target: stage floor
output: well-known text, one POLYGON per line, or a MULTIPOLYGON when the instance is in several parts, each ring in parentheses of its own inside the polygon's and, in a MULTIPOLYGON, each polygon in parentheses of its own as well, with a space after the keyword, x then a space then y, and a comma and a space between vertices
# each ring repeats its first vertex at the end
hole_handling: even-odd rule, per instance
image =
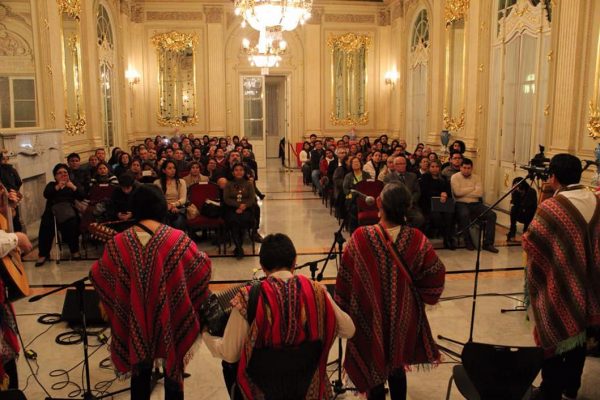
MULTIPOLYGON (((331 246, 338 223, 309 187, 302 185, 301 173, 282 171, 278 160, 269 160, 268 168, 260 171, 259 187, 267 197, 261 204, 261 234, 281 232, 292 237, 298 252, 298 265, 324 257, 331 246)), ((498 227, 496 239, 500 254, 482 253, 481 264, 482 269, 491 271, 480 274, 479 294, 510 294, 506 296, 483 296, 478 298, 474 334, 475 341, 521 346, 533 344, 531 323, 527 321, 524 312, 500 313, 501 308, 510 309, 521 304, 523 288, 523 271, 515 268, 523 267, 523 259, 521 247, 504 245, 505 229, 498 227)), ((63 322, 49 327, 36 322, 40 313, 61 313, 65 292, 60 292, 35 303, 29 303, 25 298, 14 304, 24 343, 37 353, 37 366, 32 364, 34 371, 39 367, 38 378, 53 397, 65 397, 76 388, 72 384, 54 391, 50 386, 66 379, 48 376, 51 370, 72 368, 82 360, 82 345, 57 345, 55 337, 69 328, 63 322)), ((456 251, 438 250, 447 268, 446 286, 441 303, 427 310, 434 335, 441 334, 464 342, 468 337, 474 274, 475 252, 460 249, 456 251)), ((220 360, 214 359, 200 341, 187 370, 192 376, 185 381, 186 396, 191 399, 224 400, 228 398, 222 379, 220 360)), ((50 290, 53 285, 68 283, 87 276, 92 260, 76 261, 49 262, 41 268, 34 268, 33 261, 26 261, 27 272, 36 294, 50 290)), ((408 373, 408 398, 413 400, 444 399, 454 361, 450 356, 444 356, 444 363, 429 371, 416 371, 408 373)), ((258 266, 258 257, 250 255, 241 260, 228 256, 218 256, 216 249, 209 241, 201 241, 198 246, 210 255, 212 260, 214 288, 219 289, 229 281, 242 281, 250 279, 258 266)), ((600 399, 600 358, 587 358, 579 400, 600 399)), ((100 367, 99 363, 109 356, 107 346, 89 347, 92 354, 90 359, 92 386, 114 378, 112 371, 100 367)), ((42 399, 46 396, 31 376, 24 357, 19 358, 20 389, 27 386, 25 392, 29 399, 42 399)), ((82 366, 76 366, 69 374, 70 380, 82 386, 82 366)), ((324 275, 327 282, 333 282, 336 274, 336 261, 331 260, 324 275)), ((110 387, 110 391, 126 388, 129 381, 115 380, 110 387)), ((159 383, 153 393, 152 399, 163 399, 163 385, 159 383)), ((330 353, 330 360, 337 358, 337 345, 330 353)), ((97 256, 98 249, 90 248, 89 257, 97 256)), ((100 345, 96 338, 90 338, 90 346, 100 345)), ((444 344, 460 353, 460 346, 444 344)), ((117 399, 130 398, 127 393, 113 397, 117 399)), ((347 393, 337 398, 355 398, 352 394, 347 393)), ((452 398, 461 398, 455 388, 452 398)), ((246 254, 251 254, 251 247, 246 245, 246 254)), ((301 272, 310 275, 306 269, 301 272)))

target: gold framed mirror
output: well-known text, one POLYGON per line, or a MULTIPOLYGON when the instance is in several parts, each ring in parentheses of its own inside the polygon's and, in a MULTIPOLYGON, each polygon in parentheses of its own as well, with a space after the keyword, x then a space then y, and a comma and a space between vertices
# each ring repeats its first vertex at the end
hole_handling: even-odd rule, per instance
POLYGON ((331 106, 330 121, 334 126, 366 125, 369 120, 369 114, 366 109, 367 101, 367 63, 368 51, 372 39, 367 35, 349 33, 337 36, 330 36, 327 42, 332 57, 331 70, 331 97, 333 102, 331 106))
POLYGON ((31 3, 27 0, 1 0, 0 5, 0 128, 14 128, 33 127, 38 126, 36 94, 36 74, 31 3))
POLYGON ((81 48, 81 30, 80 17, 81 5, 79 1, 69 0, 57 0, 61 19, 61 35, 63 78, 63 83, 65 98, 65 128, 66 134, 72 136, 85 134, 86 130, 86 119, 84 109, 82 73, 81 48))
POLYGON ((197 125, 198 121, 198 116, 196 108, 195 87, 195 50, 198 43, 198 37, 194 34, 189 34, 172 31, 172 32, 155 35, 152 40, 157 52, 158 70, 158 92, 159 105, 157 117, 157 121, 160 126, 181 127, 197 125))
POLYGON ((450 132, 455 133, 459 131, 464 127, 465 109, 466 58, 466 49, 467 41, 465 17, 466 8, 460 12, 453 8, 449 8, 454 12, 450 13, 447 9, 445 59, 445 78, 444 101, 443 115, 444 129, 450 132))

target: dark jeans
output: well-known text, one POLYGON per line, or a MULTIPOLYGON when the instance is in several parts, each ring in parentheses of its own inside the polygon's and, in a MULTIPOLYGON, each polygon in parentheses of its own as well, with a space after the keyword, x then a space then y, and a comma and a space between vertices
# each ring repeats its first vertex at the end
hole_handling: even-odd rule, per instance
POLYGON ((231 399, 238 400, 242 400, 243 396, 239 388, 236 383, 237 381, 237 375, 238 363, 229 363, 225 361, 222 361, 223 374, 227 391, 231 399))
POLYGON ((533 220, 534 214, 526 213, 522 212, 521 208, 513 205, 510 211, 510 223, 509 236, 514 236, 516 232, 517 226, 516 228, 517 221, 524 224, 523 232, 527 231, 528 227, 533 220))
POLYGON ((225 219, 227 226, 231 233, 232 239, 236 248, 241 248, 243 243, 243 238, 244 232, 251 228, 255 226, 256 222, 252 213, 251 209, 246 209, 243 213, 239 214, 236 213, 234 208, 228 207, 225 214, 225 219))
POLYGON ((178 229, 184 231, 186 230, 186 216, 184 213, 180 212, 172 213, 174 212, 168 212, 167 219, 168 225, 176 229, 178 229))
MULTIPOLYGON (((151 364, 138 365, 138 371, 131 376, 131 400, 149 400, 151 395, 152 389, 151 382, 153 369, 151 364)), ((176 382, 164 376, 165 400, 184 400, 184 395, 183 388, 176 382)))
POLYGON ((442 235, 443 239, 447 241, 453 239, 454 235, 453 228, 454 213, 433 211, 426 218, 428 222, 426 224, 429 229, 433 228, 437 228, 442 235))
MULTIPOLYGON (((54 222, 54 218, 51 211, 45 211, 42 216, 39 231, 38 245, 39 247, 39 257, 49 257, 55 234, 54 222)), ((60 224, 57 224, 63 241, 67 243, 70 249, 71 253, 75 253, 79 251, 79 218, 72 218, 60 224)))
MULTIPOLYGON (((487 207, 481 202, 469 203, 456 202, 456 207, 455 211, 459 230, 463 230, 470 222, 484 211, 487 207)), ((483 241, 483 246, 494 245, 495 235, 496 215, 494 211, 490 211, 484 217, 486 224, 483 241)), ((468 230, 462 234, 466 243, 473 244, 469 233, 468 230)))
POLYGON ((310 184, 311 182, 311 168, 309 164, 303 164, 301 168, 303 176, 303 183, 306 184, 310 184))
POLYGON ((542 382, 540 387, 542 392, 542 400, 561 400, 563 393, 568 397, 575 398, 581 385, 581 377, 584 366, 586 354, 586 349, 584 345, 571 350, 565 353, 545 360, 542 367, 542 382))
MULTIPOLYGON (((407 393, 407 383, 405 371, 401 369, 396 369, 388 378, 388 383, 390 391, 390 396, 392 400, 405 400, 407 393)), ((368 400, 385 400, 386 396, 384 383, 370 389, 367 395, 368 400)))

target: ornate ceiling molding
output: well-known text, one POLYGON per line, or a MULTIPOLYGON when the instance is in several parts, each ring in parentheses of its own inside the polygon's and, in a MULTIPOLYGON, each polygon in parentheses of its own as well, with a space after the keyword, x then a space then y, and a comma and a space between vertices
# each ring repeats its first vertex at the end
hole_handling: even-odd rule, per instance
POLYGON ((361 23, 370 23, 375 24, 375 15, 368 15, 346 14, 325 14, 325 22, 340 23, 348 23, 352 24, 361 23))
POLYGON ((162 49, 166 50, 179 52, 188 48, 194 48, 198 43, 198 36, 195 34, 188 34, 175 31, 170 32, 156 35, 152 37, 152 43, 158 50, 162 49))
POLYGON ((146 14, 146 21, 161 21, 165 20, 188 21, 198 21, 203 19, 205 13, 199 12, 165 12, 148 11, 146 14))

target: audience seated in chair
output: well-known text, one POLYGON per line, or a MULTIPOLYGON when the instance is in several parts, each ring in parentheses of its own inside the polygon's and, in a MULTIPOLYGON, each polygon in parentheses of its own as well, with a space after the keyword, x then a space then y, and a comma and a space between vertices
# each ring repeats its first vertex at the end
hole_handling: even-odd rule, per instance
POLYGON ((189 162, 189 174, 183 178, 188 188, 195 184, 207 182, 210 180, 207 176, 201 174, 201 167, 200 163, 196 161, 189 162))
POLYGON ((109 165, 105 162, 99 162, 99 163, 96 169, 96 174, 91 178, 90 182, 90 186, 97 185, 107 184, 117 186, 118 184, 118 178, 110 172, 109 165))
POLYGON ((114 174, 118 179, 120 175, 124 173, 130 169, 131 160, 131 156, 127 153, 125 152, 121 152, 118 157, 118 161, 114 169, 114 174))
POLYGON ((130 172, 125 172, 119 176, 119 186, 113 192, 107 209, 108 219, 111 221, 117 221, 121 222, 114 227, 119 232, 133 225, 132 220, 133 211, 131 205, 131 195, 134 189, 139 186, 130 172))
POLYGON ((167 219, 168 225, 181 230, 185 231, 186 227, 185 205, 187 200, 187 187, 185 182, 182 178, 177 178, 178 174, 176 163, 169 159, 162 164, 160 172, 160 178, 154 182, 162 191, 166 199, 168 208, 167 219))
POLYGON ((537 193, 527 182, 521 178, 514 178, 512 184, 514 185, 521 181, 517 189, 511 194, 510 224, 510 228, 507 236, 507 240, 510 241, 514 240, 517 228, 517 222, 523 223, 523 234, 527 231, 529 225, 533 220, 537 207, 537 193))
POLYGON ((460 152, 450 152, 449 164, 444 167, 442 165, 442 175, 449 181, 454 174, 460 172, 463 156, 460 152))
POLYGON ((412 203, 407 212, 407 219, 409 226, 421 229, 424 222, 424 217, 418 206, 421 193, 419 183, 416 174, 407 171, 408 161, 406 157, 402 156, 394 157, 394 171, 387 174, 384 180, 384 183, 398 182, 406 186, 411 194, 412 198, 412 203))
POLYGON ((387 160, 386 158, 386 163, 379 175, 377 180, 384 181, 385 177, 391 172, 394 171, 394 161, 395 157, 393 156, 388 156, 387 160))
POLYGON ((431 210, 432 197, 439 197, 441 203, 446 203, 449 199, 452 200, 452 194, 450 184, 441 174, 439 161, 431 161, 429 165, 429 172, 424 174, 419 181, 421 190, 420 206, 425 218, 425 233, 430 239, 433 235, 433 229, 438 229, 443 238, 444 247, 451 250, 456 248, 454 233, 454 211, 443 212, 431 210))
POLYGON ((309 142, 305 141, 303 145, 303 149, 300 152, 298 156, 301 164, 301 169, 303 177, 303 183, 306 185, 310 185, 311 181, 311 171, 310 156, 311 146, 309 142))
MULTIPOLYGON (((483 192, 481 178, 477 175, 472 173, 473 167, 472 161, 467 158, 463 158, 460 173, 454 174, 451 179, 451 187, 456 203, 455 215, 458 223, 459 230, 463 230, 471 221, 483 212, 486 208, 482 201, 483 192)), ((483 240, 483 249, 493 253, 499 253, 498 249, 494 246, 496 223, 496 213, 491 209, 484 217, 485 224, 485 228, 483 240)), ((472 250, 476 249, 468 229, 463 235, 467 249, 472 250)))
POLYGON ((255 220, 252 210, 256 202, 256 196, 253 183, 246 178, 246 171, 244 165, 238 161, 233 167, 233 179, 225 184, 223 191, 223 200, 226 206, 225 217, 235 248, 234 253, 236 257, 240 258, 244 256, 244 252, 242 247, 244 232, 255 226, 255 220))
POLYGON ((314 148, 310 153, 311 177, 312 182, 320 196, 322 193, 322 188, 320 182, 320 160, 324 157, 325 153, 323 149, 323 145, 321 141, 317 140, 314 148))
POLYGON ((370 161, 366 162, 363 167, 363 171, 367 172, 372 178, 372 179, 377 180, 379 175, 383 168, 383 166, 386 164, 381 161, 382 155, 382 151, 373 151, 370 161))
POLYGON ((364 180, 368 180, 372 179, 369 173, 364 171, 362 163, 359 157, 357 156, 349 158, 350 173, 349 171, 344 178, 343 185, 343 191, 345 196, 346 220, 345 220, 348 230, 352 233, 358 226, 358 211, 356 201, 356 196, 351 191, 356 184, 364 180))
POLYGON ((61 234, 63 240, 68 244, 73 259, 80 259, 79 246, 79 218, 73 204, 75 200, 82 200, 84 196, 83 190, 70 181, 68 165, 60 163, 53 168, 53 173, 55 180, 47 184, 43 194, 46 199, 46 206, 43 214, 41 218, 38 241, 39 243, 39 257, 35 265, 37 267, 42 266, 50 256, 50 252, 55 234, 55 219, 56 225, 61 234))
POLYGON ((89 189, 91 177, 89 169, 82 167, 79 154, 75 153, 70 153, 67 157, 67 161, 70 171, 70 179, 76 186, 80 188, 87 193, 88 189, 89 189))

